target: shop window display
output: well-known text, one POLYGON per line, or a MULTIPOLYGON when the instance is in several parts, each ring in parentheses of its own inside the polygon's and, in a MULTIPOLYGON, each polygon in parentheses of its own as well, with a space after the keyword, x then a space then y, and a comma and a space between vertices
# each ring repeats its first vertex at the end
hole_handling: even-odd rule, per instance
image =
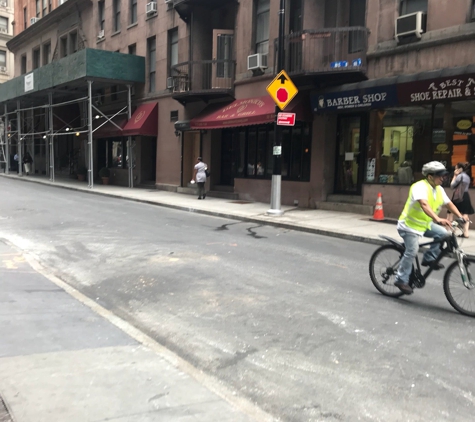
MULTIPOLYGON (((242 177, 259 179, 272 177, 273 169, 273 160, 274 126, 271 124, 223 130, 223 139, 226 146, 222 151, 221 163, 228 163, 226 169, 222 168, 222 175, 232 173, 220 182, 231 184, 233 178, 242 177), (230 162, 231 172, 228 170, 230 162)), ((283 129, 282 153, 282 180, 309 181, 310 177, 310 146, 311 142, 310 129, 308 124, 298 122, 295 127, 283 129)))
POLYGON ((382 110, 372 112, 371 129, 374 136, 369 145, 365 182, 373 183, 410 185, 422 177, 420 171, 424 163, 434 160, 441 161, 449 170, 459 162, 468 162, 475 165, 475 101, 460 101, 428 105, 424 106, 382 110))

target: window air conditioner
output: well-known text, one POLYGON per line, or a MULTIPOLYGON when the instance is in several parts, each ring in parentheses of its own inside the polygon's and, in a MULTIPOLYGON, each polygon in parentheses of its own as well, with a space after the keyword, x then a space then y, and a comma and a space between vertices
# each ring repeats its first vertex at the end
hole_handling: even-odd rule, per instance
POLYGON ((173 89, 175 86, 175 82, 173 77, 167 77, 167 89, 173 89))
POLYGON ((0 1, 0 7, 6 7, 8 6, 7 1, 0 1))
POLYGON ((146 14, 149 15, 157 13, 157 2, 153 1, 146 4, 146 14))
POLYGON ((97 37, 99 40, 104 38, 105 34, 105 31, 104 30, 100 30, 97 37))
POLYGON ((247 61, 248 67, 247 65, 248 70, 262 70, 267 68, 267 55, 259 53, 258 54, 250 55, 248 56, 247 61))
POLYGON ((1 73, 5 73, 7 72, 7 68, 4 66, 0 66, 0 71, 1 73))
POLYGON ((405 37, 409 36, 414 35, 419 39, 426 30, 426 13, 421 11, 401 16, 395 20, 395 38, 398 43, 401 37, 405 37))
POLYGON ((30 18, 30 25, 32 25, 40 20, 38 19, 40 18, 34 17, 32 18, 30 18))

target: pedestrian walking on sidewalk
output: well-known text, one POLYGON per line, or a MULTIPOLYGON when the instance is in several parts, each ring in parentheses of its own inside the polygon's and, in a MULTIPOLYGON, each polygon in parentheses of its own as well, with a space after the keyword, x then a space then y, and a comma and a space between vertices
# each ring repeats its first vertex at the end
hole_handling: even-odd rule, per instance
MULTIPOLYGON (((469 187, 471 184, 470 163, 465 163, 459 162, 456 166, 450 186, 454 191, 452 198, 452 201, 466 221, 463 231, 463 238, 469 238, 469 217, 467 216, 474 214, 475 212, 472 206, 469 194, 469 187)), ((448 219, 451 220, 452 216, 448 210, 448 219)))
POLYGON ((29 152, 26 152, 25 156, 23 160, 24 167, 26 175, 28 176, 31 169, 31 165, 33 162, 33 160, 29 152))
POLYGON ((194 167, 194 173, 193 177, 192 182, 196 181, 198 188, 198 199, 200 200, 206 198, 205 186, 207 165, 203 162, 201 157, 198 157, 196 165, 194 167))

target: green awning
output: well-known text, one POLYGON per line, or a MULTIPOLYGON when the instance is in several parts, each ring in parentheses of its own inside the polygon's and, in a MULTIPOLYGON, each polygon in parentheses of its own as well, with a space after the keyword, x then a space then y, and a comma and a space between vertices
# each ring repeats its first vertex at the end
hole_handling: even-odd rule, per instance
POLYGON ((140 56, 87 48, 43 66, 28 73, 12 79, 0 85, 0 103, 17 99, 35 94, 44 93, 51 89, 60 88, 72 89, 86 87, 85 81, 89 80, 114 84, 125 84, 145 83, 145 58, 140 56))

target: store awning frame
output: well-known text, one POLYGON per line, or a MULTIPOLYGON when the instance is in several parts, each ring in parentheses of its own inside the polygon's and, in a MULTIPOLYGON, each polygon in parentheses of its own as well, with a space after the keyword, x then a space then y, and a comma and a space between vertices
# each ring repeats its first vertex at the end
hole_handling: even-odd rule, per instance
MULTIPOLYGON (((239 99, 225 105, 214 105, 208 107, 190 121, 190 130, 196 130, 219 129, 273 123, 275 120, 275 103, 269 95, 265 96, 239 99)), ((311 121, 311 109, 306 95, 301 95, 296 97, 285 110, 285 112, 295 112, 297 115, 297 121, 311 121), (308 102, 308 106, 304 107, 306 102, 308 102)))
POLYGON ((158 102, 152 102, 139 105, 123 129, 122 136, 158 136, 158 102))

